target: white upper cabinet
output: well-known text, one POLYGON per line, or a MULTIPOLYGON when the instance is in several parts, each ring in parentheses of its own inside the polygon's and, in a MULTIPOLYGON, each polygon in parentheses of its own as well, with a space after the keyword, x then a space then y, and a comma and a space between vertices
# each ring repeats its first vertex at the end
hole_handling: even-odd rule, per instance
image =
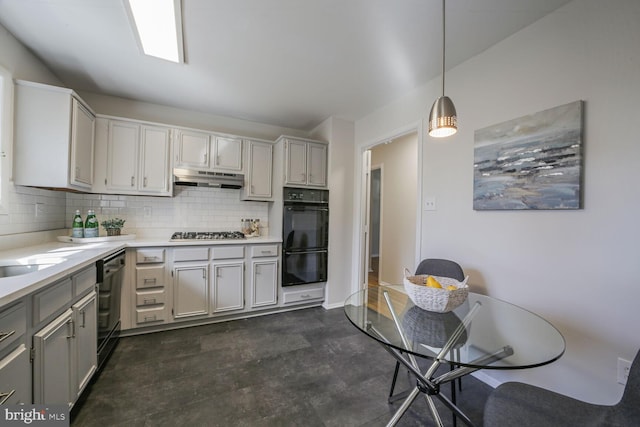
POLYGON ((175 166, 178 167, 190 168, 207 169, 209 164, 209 142, 210 138, 209 134, 200 132, 184 130, 177 131, 177 137, 175 153, 176 153, 175 166))
POLYGON ((93 168, 94 146, 94 129, 95 115, 76 93, 69 89, 18 80, 16 84, 15 103, 15 183, 19 185, 52 188, 64 188, 83 191, 91 191, 94 174, 93 168))
POLYGON ((217 136, 212 136, 211 141, 214 155, 212 159, 211 169, 218 170, 227 170, 235 172, 242 172, 242 141, 240 138, 236 138, 217 136))
POLYGON ((307 187, 327 187, 327 144, 322 142, 288 138, 282 138, 284 145, 284 184, 287 185, 307 187))
POLYGON ((245 140, 245 179, 242 196, 242 200, 252 200, 273 201, 272 181, 273 169, 273 144, 269 142, 258 141, 254 140, 245 140))
POLYGON ((242 150, 242 139, 238 137, 224 136, 202 132, 184 129, 178 129, 177 134, 175 152, 175 167, 182 168, 191 168, 224 172, 239 173, 243 171, 242 150))
POLYGON ((99 117, 97 121, 96 156, 96 181, 92 191, 101 193, 167 196, 172 196, 172 176, 170 172, 170 129, 141 122, 126 120, 117 120, 99 117))

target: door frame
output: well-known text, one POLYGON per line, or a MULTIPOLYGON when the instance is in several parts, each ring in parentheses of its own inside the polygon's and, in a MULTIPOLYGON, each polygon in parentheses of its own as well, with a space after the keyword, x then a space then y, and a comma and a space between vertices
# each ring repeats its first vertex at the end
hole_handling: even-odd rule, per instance
POLYGON ((368 261, 364 258, 368 257, 368 243, 369 236, 368 229, 368 220, 364 220, 364 215, 368 210, 368 196, 365 192, 366 173, 362 159, 366 152, 375 146, 411 133, 417 133, 417 152, 416 165, 418 178, 416 200, 416 234, 415 261, 416 265, 422 257, 421 245, 422 239, 422 231, 423 181, 424 171, 422 158, 424 153, 423 146, 425 140, 424 123, 422 119, 418 121, 356 146, 356 177, 355 181, 356 185, 354 197, 356 203, 354 215, 355 224, 354 229, 354 241, 357 242, 358 251, 354 251, 352 258, 352 277, 357 279, 352 281, 350 291, 354 292, 366 286, 367 280, 368 261))

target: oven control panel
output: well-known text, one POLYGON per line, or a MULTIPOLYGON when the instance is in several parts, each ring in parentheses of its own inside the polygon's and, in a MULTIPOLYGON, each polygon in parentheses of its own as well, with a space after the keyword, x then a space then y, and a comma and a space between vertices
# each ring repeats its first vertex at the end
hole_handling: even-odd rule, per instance
POLYGON ((284 187, 283 190, 284 191, 283 198, 285 202, 296 203, 328 203, 329 199, 329 190, 306 189, 300 188, 284 187))

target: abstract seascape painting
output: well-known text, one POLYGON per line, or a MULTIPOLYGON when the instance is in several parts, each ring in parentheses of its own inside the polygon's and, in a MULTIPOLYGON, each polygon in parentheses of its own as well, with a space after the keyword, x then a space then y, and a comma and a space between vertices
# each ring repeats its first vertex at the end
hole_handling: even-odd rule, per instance
POLYGON ((582 182, 582 125, 583 101, 571 103, 481 129, 474 132, 474 210, 523 210, 580 209, 582 204, 581 186, 582 182))

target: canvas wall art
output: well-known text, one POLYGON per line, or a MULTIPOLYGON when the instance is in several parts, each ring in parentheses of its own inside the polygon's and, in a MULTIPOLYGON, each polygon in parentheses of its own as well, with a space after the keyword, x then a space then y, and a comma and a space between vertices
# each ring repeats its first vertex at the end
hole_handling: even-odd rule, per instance
POLYGON ((473 205, 475 210, 578 209, 582 208, 582 156, 583 134, 582 130, 583 100, 570 103, 474 131, 474 200, 473 205))

